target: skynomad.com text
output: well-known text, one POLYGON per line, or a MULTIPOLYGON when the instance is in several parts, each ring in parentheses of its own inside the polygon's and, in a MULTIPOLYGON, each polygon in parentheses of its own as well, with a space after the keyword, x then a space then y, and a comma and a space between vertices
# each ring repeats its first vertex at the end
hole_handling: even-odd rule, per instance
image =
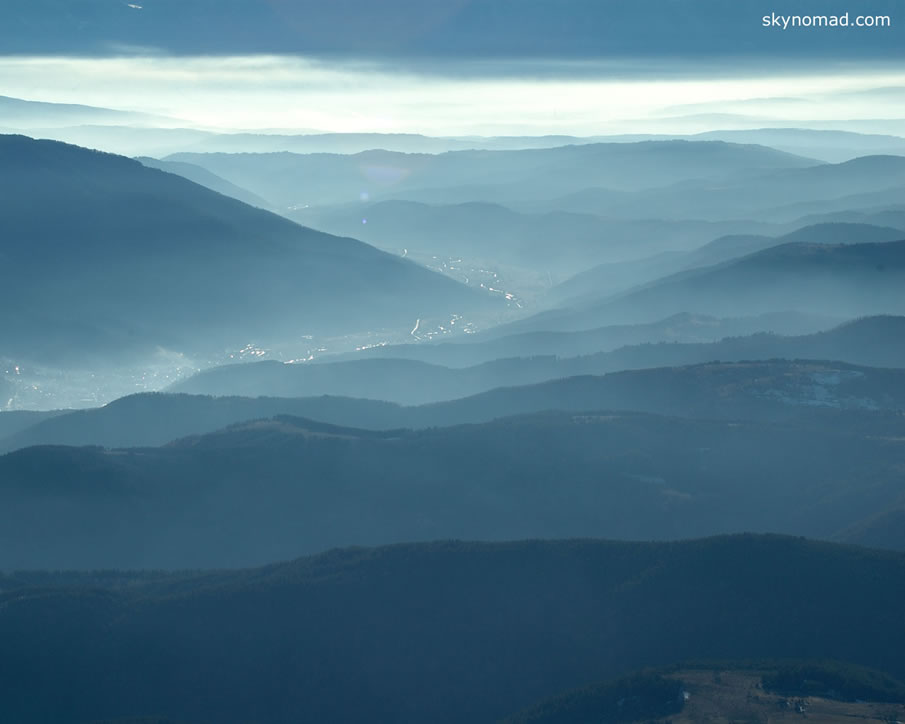
POLYGON ((888 28, 892 26, 891 17, 887 15, 860 15, 854 16, 847 12, 841 15, 782 15, 774 13, 762 16, 762 23, 764 27, 786 30, 793 28, 888 28))

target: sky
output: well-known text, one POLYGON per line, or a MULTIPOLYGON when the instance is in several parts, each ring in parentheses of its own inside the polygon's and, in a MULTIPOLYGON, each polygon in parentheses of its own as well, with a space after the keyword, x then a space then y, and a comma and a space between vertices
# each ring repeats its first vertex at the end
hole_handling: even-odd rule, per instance
POLYGON ((173 118, 173 124, 228 130, 288 130, 414 132, 441 135, 668 133, 784 125, 847 127, 843 122, 905 117, 905 0, 4 0, 0 16, 0 95, 51 102, 76 103, 159 114, 173 118), (893 25, 882 29, 804 29, 786 31, 762 27, 764 14, 809 13, 888 13, 893 25))
POLYGON ((537 59, 676 58, 720 59, 745 56, 753 62, 764 58, 881 59, 905 61, 905 26, 902 0, 3 0, 0 28, 0 54, 112 55, 144 49, 181 56, 270 54, 405 61, 533 58, 537 59), (796 31, 762 26, 764 14, 841 14, 846 12, 890 16, 892 23, 884 29, 803 29, 796 31))
POLYGON ((718 126, 761 127, 769 121, 808 121, 902 117, 905 106, 905 68, 896 64, 808 69, 791 72, 780 67, 754 72, 740 68, 716 75, 705 67, 688 67, 683 73, 657 69, 658 62, 635 65, 629 74, 624 63, 605 61, 559 61, 557 73, 548 62, 539 73, 536 64, 526 62, 523 73, 515 73, 510 62, 496 71, 487 63, 482 73, 449 74, 381 63, 264 55, 235 57, 178 57, 154 55, 118 57, 0 56, 0 94, 31 100, 83 104, 153 113, 174 118, 173 124, 226 129, 287 129, 347 132, 417 132, 442 135, 575 134, 619 133, 705 130, 717 121, 711 114, 735 114, 735 118, 721 117, 718 126))

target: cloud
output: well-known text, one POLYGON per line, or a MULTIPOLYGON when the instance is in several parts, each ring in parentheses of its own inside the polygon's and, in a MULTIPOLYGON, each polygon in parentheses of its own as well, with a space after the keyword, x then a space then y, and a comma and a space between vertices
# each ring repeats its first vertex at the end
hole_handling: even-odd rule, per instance
POLYGON ((713 113, 793 119, 880 117, 901 115, 901 105, 892 93, 885 102, 874 95, 853 96, 870 88, 890 88, 905 84, 905 70, 856 67, 843 74, 836 68, 796 75, 779 68, 774 76, 761 69, 727 79, 724 71, 708 76, 694 63, 681 74, 679 64, 671 63, 672 74, 658 74, 650 62, 647 75, 621 74, 608 62, 609 72, 535 76, 532 61, 526 61, 524 73, 516 73, 513 61, 506 61, 507 71, 460 76, 418 72, 372 61, 346 61, 269 56, 193 57, 152 56, 108 58, 0 57, 0 94, 45 101, 91 104, 183 118, 200 127, 245 128, 317 128, 339 131, 418 132, 447 135, 518 133, 568 133, 582 135, 663 130, 658 121, 677 114, 697 114, 700 131, 713 127, 713 113))
POLYGON ((113 3, 108 0, 28 0, 4 9, 4 21, 0 26, 0 52, 10 54, 110 55, 111 46, 158 47, 175 56, 210 55, 293 54, 305 57, 379 59, 417 66, 439 61, 476 61, 471 70, 479 70, 482 61, 512 59, 541 61, 664 58, 706 59, 743 57, 753 61, 780 57, 794 63, 820 60, 905 60, 905 12, 899 0, 774 0, 766 5, 762 0, 229 0, 143 0, 139 3, 113 3), (859 13, 892 16, 892 27, 848 32, 824 27, 791 33, 763 28, 761 17, 772 12, 803 14, 859 13))

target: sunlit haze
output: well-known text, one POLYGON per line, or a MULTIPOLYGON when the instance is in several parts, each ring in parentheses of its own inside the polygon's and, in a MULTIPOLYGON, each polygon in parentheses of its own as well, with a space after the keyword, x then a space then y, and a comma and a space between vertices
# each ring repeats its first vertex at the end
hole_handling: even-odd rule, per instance
POLYGON ((0 724, 905 724, 905 0, 0 0, 0 724))
POLYGON ((756 72, 745 64, 734 67, 655 62, 524 62, 524 73, 518 73, 519 63, 465 63, 449 74, 442 65, 426 73, 371 63, 331 62, 282 56, 206 57, 184 58, 154 56, 110 58, 0 57, 0 90, 7 95, 41 101, 85 104, 154 113, 174 119, 172 125, 191 124, 214 129, 293 129, 338 132, 414 132, 439 135, 594 134, 606 133, 697 132, 717 127, 749 128, 797 121, 842 126, 845 120, 902 118, 905 74, 900 67, 829 66, 821 72, 811 68, 788 72, 772 64, 756 72), (732 114, 716 121, 712 114, 732 114))

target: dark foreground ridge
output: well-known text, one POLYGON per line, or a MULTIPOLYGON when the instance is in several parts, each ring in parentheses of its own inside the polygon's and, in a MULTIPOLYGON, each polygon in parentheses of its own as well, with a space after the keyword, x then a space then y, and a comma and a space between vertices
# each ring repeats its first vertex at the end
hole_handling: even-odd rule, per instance
POLYGON ((900 652, 905 644, 901 595, 905 574, 905 555, 775 536, 739 535, 678 543, 622 543, 585 540, 488 544, 451 542, 345 549, 257 569, 189 574, 14 574, 0 578, 0 671, 5 693, 0 702, 0 719, 27 724, 153 715, 188 721, 277 724, 302 721, 354 722, 493 722, 557 693, 647 666, 668 665, 681 660, 786 657, 851 661, 902 678, 905 668, 900 652))
POLYGON ((695 724, 718 721, 753 722, 799 722, 806 717, 833 724, 855 720, 875 724, 898 721, 905 713, 905 685, 881 672, 850 664, 832 661, 761 661, 690 662, 662 669, 644 670, 622 678, 569 691, 547 699, 507 719, 504 724, 584 724, 590 721, 612 724, 635 722, 650 724, 695 724))

